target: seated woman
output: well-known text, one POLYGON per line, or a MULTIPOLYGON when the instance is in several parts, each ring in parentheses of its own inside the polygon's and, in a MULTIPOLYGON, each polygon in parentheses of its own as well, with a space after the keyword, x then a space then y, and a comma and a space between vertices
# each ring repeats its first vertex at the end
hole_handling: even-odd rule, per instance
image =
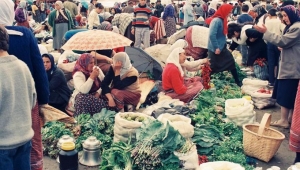
POLYGON ((241 25, 234 23, 232 23, 228 25, 228 32, 227 36, 228 38, 234 40, 229 48, 232 51, 236 49, 238 45, 245 45, 249 46, 248 53, 247 67, 248 66, 253 67, 254 62, 259 58, 267 58, 267 46, 263 39, 263 34, 259 32, 252 28, 254 26, 250 24, 246 25, 241 25))
POLYGON ((49 83, 49 92, 50 90, 49 105, 50 105, 64 112, 70 98, 71 94, 71 92, 67 85, 67 82, 64 75, 63 71, 61 70, 57 67, 56 66, 54 62, 54 57, 50 54, 43 54, 42 57, 47 75, 49 83))
POLYGON ((187 55, 191 56, 196 60, 204 58, 208 57, 207 56, 207 54, 208 50, 204 48, 196 47, 193 46, 193 38, 191 37, 200 36, 197 38, 201 39, 201 34, 199 34, 199 29, 201 29, 201 26, 192 26, 187 29, 185 39, 188 43, 188 47, 185 50, 187 55))
POLYGON ((101 86, 102 90, 102 94, 106 96, 108 100, 108 107, 117 107, 117 109, 123 111, 125 104, 129 104, 135 107, 139 101, 141 96, 141 92, 139 87, 138 76, 138 72, 132 65, 129 56, 125 52, 121 52, 114 55, 113 60, 113 64, 110 68, 103 81, 101 86))
POLYGON ((203 88, 203 86, 200 81, 199 77, 190 78, 185 80, 183 76, 184 76, 184 72, 181 65, 182 64, 184 63, 186 59, 186 55, 184 49, 183 49, 179 47, 173 50, 167 59, 166 64, 167 62, 166 66, 163 71, 162 78, 162 85, 164 90, 166 94, 174 99, 178 99, 186 103, 190 102, 203 88))
POLYGON ((106 101, 102 98, 101 93, 102 92, 101 88, 101 84, 104 78, 103 72, 97 67, 94 68, 95 64, 95 60, 93 56, 87 53, 83 53, 77 61, 73 73, 74 87, 75 89, 72 95, 71 101, 74 105, 75 109, 75 116, 81 114, 92 114, 99 113, 102 109, 107 107, 106 101))

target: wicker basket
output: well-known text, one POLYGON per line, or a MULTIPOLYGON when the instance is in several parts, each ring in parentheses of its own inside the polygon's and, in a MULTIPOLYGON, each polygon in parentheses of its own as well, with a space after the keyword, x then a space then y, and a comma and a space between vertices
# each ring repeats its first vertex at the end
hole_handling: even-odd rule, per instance
POLYGON ((243 145, 245 154, 249 156, 254 157, 263 161, 268 162, 275 154, 278 150, 281 144, 285 137, 282 133, 278 131, 271 128, 269 128, 271 120, 271 115, 267 113, 265 113, 260 124, 261 125, 249 124, 243 125, 243 145))

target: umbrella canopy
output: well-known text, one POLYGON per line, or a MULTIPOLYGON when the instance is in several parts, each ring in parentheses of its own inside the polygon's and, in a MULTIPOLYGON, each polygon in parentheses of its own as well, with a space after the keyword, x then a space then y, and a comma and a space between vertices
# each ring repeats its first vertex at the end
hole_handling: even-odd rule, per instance
POLYGON ((111 31, 95 30, 88 30, 90 31, 86 31, 77 33, 68 40, 67 43, 62 46, 62 49, 67 50, 72 50, 87 51, 98 50, 111 49, 120 47, 129 46, 132 42, 131 40, 119 34, 115 33, 111 31))
POLYGON ((162 72, 163 70, 161 66, 158 61, 157 61, 141 49, 139 48, 131 47, 127 47, 126 46, 125 51, 133 62, 132 65, 141 73, 149 72, 152 76, 154 80, 161 80, 162 78, 162 72))

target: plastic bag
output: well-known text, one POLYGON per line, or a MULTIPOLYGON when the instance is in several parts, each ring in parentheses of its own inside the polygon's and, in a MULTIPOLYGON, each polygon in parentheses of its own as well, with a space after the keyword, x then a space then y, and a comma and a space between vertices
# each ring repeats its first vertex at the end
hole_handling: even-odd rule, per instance
POLYGON ((259 66, 258 64, 254 64, 253 66, 255 77, 262 80, 268 80, 269 75, 268 74, 268 68, 267 64, 262 65, 264 66, 259 66))
POLYGON ((157 119, 165 124, 168 122, 174 129, 178 130, 181 135, 185 138, 191 138, 194 134, 194 126, 191 125, 191 119, 187 117, 180 115, 172 115, 168 113, 164 113, 166 114, 161 114, 157 119))
POLYGON ((246 169, 241 166, 241 165, 234 163, 226 161, 218 161, 214 162, 209 162, 201 164, 199 168, 196 170, 244 170, 246 169))
POLYGON ((257 109, 262 109, 275 106, 276 102, 276 101, 277 100, 272 98, 272 94, 268 94, 256 92, 255 92, 251 94, 251 97, 255 107, 259 108, 257 109))
POLYGON ((245 78, 243 81, 243 86, 241 88, 243 93, 250 95, 258 90, 262 88, 264 88, 268 85, 268 81, 266 81, 255 79, 245 78))
POLYGON ((183 168, 181 169, 195 169, 197 168, 199 164, 198 160, 198 156, 196 146, 195 144, 191 149, 190 152, 183 154, 178 152, 174 152, 175 156, 177 156, 183 165, 183 168))

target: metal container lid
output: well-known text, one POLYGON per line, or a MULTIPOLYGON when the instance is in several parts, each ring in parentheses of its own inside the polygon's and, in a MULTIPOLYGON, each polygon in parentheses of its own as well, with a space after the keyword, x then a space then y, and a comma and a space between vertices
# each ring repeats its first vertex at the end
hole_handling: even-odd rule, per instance
POLYGON ((84 149, 99 149, 101 144, 102 143, 98 140, 97 140, 95 136, 91 136, 87 138, 82 144, 84 149))
POLYGON ((75 139, 68 135, 63 135, 59 140, 57 144, 58 148, 60 148, 62 144, 62 143, 69 142, 76 142, 73 140, 75 139))

